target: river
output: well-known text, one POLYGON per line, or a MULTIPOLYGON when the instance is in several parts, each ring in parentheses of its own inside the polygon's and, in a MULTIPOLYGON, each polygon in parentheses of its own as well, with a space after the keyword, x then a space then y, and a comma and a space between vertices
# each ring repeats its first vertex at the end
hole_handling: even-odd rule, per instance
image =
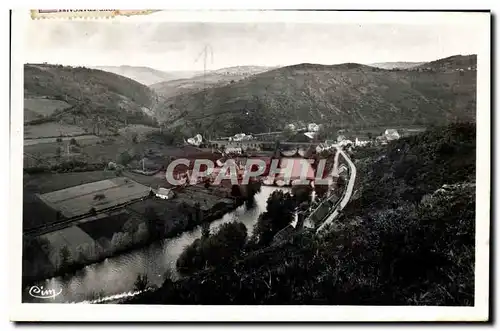
MULTIPOLYGON (((175 267, 176 260, 185 247, 201 236, 201 228, 198 227, 191 231, 185 232, 177 237, 163 240, 152 244, 146 247, 107 259, 101 262, 87 266, 69 277, 57 277, 45 280, 32 285, 45 289, 52 289, 61 293, 54 298, 46 299, 38 299, 29 295, 29 287, 23 290, 23 302, 40 302, 63 303, 91 301, 110 301, 114 298, 133 295, 134 283, 138 275, 146 274, 151 285, 160 286, 164 280, 164 275, 168 272, 176 274, 175 267)), ((211 223, 211 230, 222 224, 236 219, 246 225, 249 237, 252 233, 253 227, 259 215, 265 211, 267 199, 273 191, 280 189, 285 191, 290 189, 267 186, 262 186, 261 190, 255 197, 256 203, 252 209, 247 209, 244 205, 218 219, 211 223)))

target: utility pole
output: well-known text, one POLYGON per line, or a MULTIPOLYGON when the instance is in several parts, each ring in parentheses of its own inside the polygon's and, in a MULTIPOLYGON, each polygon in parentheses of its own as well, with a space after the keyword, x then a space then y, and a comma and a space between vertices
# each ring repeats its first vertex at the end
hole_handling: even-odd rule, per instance
POLYGON ((205 44, 202 50, 197 57, 195 61, 195 63, 198 62, 198 61, 203 54, 204 59, 203 60, 203 76, 204 74, 203 85, 205 91, 206 85, 206 75, 207 61, 207 57, 210 56, 211 62, 213 65, 213 50, 210 44, 205 44))
POLYGON ((211 63, 213 63, 213 50, 211 46, 212 45, 206 44, 205 45, 203 49, 200 53, 195 61, 195 64, 203 54, 203 107, 203 113, 205 113, 205 108, 207 94, 206 96, 206 75, 207 61, 207 57, 210 56, 211 63))

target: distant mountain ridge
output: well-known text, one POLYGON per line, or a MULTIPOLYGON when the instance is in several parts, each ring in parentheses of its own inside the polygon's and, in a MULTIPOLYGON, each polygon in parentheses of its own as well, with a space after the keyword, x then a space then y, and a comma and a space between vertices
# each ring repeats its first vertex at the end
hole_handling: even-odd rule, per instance
MULTIPOLYGON (((374 126, 443 124, 458 120, 474 121, 476 108, 476 71, 441 70, 431 71, 410 69, 393 71, 355 63, 348 63, 336 65, 324 65, 303 63, 262 72, 229 84, 210 87, 202 91, 188 91, 159 102, 154 113, 169 126, 184 130, 189 134, 202 133, 230 135, 241 132, 262 132, 281 129, 287 124, 299 121, 320 123, 329 122, 344 127, 361 127, 374 126)), ((453 57, 427 63, 437 68, 452 68, 454 59, 458 61, 457 65, 474 62, 474 55, 470 57, 453 57)))
POLYGON ((379 63, 375 63, 369 64, 367 65, 383 69, 407 69, 416 67, 425 63, 426 62, 383 62, 379 63))
POLYGON ((450 70, 476 70, 477 64, 477 55, 456 55, 440 59, 422 64, 417 67, 423 69, 430 69, 443 71, 450 70))
POLYGON ((213 70, 208 70, 205 74, 200 73, 190 78, 179 79, 166 81, 154 84, 150 86, 160 96, 164 98, 169 98, 186 93, 199 91, 207 88, 211 88, 226 85, 249 77, 275 68, 277 67, 251 66, 235 66, 233 67, 224 68, 213 70))
POLYGON ((138 66, 123 65, 119 66, 94 66, 90 68, 106 71, 117 74, 134 80, 140 83, 148 86, 160 82, 191 77, 200 73, 197 71, 167 71, 169 72, 158 70, 150 67, 138 66))

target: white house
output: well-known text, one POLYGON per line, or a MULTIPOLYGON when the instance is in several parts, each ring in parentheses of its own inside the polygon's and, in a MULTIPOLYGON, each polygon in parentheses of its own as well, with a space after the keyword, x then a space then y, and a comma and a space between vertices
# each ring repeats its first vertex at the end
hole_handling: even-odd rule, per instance
POLYGON ((163 188, 159 188, 155 193, 156 197, 163 199, 170 199, 174 197, 174 192, 170 189, 163 188))
POLYGON ((385 136, 388 141, 395 140, 399 139, 400 137, 400 136, 397 130, 393 129, 386 129, 384 133, 385 136))
POLYGON ((196 135, 196 136, 192 138, 188 138, 187 141, 190 145, 199 146, 202 142, 202 136, 199 134, 196 135))
POLYGON ((308 131, 311 132, 315 132, 319 131, 319 125, 318 125, 315 123, 309 123, 308 126, 308 131))
POLYGON ((359 140, 356 136, 355 142, 355 146, 361 146, 359 147, 366 146, 368 144, 369 144, 370 141, 359 140))

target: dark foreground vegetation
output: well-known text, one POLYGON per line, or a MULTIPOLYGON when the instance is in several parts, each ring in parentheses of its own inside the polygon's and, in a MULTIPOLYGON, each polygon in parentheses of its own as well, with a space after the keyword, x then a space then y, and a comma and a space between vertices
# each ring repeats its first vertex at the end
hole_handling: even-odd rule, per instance
MULTIPOLYGON (((175 281, 168 277, 160 288, 131 299, 128 303, 145 304, 319 304, 368 305, 474 305, 475 137, 475 126, 471 124, 455 124, 444 128, 437 128, 414 137, 405 138, 376 149, 359 150, 353 155, 358 169, 356 193, 340 218, 323 235, 317 236, 314 231, 304 230, 278 245, 270 246, 250 238, 245 245, 241 244, 246 236, 242 233, 238 240, 228 236, 235 244, 230 247, 236 251, 233 259, 214 259, 202 266, 189 270, 189 275, 175 281)), ((223 235, 206 233, 204 240, 225 240, 223 235)), ((207 259, 218 250, 199 250, 207 259)), ((285 210, 287 197, 283 195, 280 199, 285 210)), ((196 252, 191 252, 191 258, 196 259, 196 252)), ((230 226, 238 229, 237 223, 230 226)))

